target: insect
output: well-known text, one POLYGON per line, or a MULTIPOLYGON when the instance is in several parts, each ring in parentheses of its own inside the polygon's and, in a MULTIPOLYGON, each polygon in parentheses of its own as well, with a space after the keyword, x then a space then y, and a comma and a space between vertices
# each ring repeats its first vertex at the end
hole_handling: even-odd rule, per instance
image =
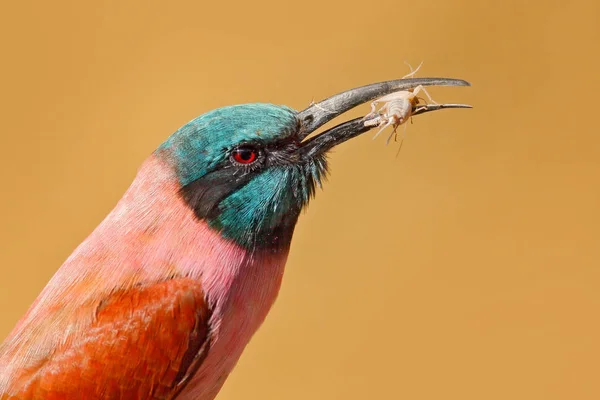
MULTIPOLYGON (((417 95, 423 91, 432 104, 437 104, 421 84, 413 89, 395 92, 380 98, 371 103, 371 112, 365 116, 365 126, 377 126, 381 127, 375 135, 373 139, 377 138, 381 132, 391 125, 393 126, 393 130, 385 143, 389 145, 391 138, 396 132, 398 127, 408 121, 414 113, 420 110, 420 100, 426 104, 426 100, 417 95), (377 110, 377 104, 384 103, 381 107, 377 110)), ((421 66, 422 62, 415 70, 411 69, 411 73, 405 75, 402 79, 414 76, 421 66)))

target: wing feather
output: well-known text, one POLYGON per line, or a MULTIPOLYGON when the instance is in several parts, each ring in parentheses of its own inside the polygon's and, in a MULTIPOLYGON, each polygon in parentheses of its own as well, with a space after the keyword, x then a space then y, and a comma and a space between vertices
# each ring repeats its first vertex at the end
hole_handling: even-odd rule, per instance
POLYGON ((209 346, 209 323, 210 313, 201 285, 197 281, 187 278, 174 278, 162 282, 138 286, 113 293, 98 305, 94 320, 85 333, 70 339, 59 347, 41 364, 18 373, 18 380, 23 383, 16 393, 0 395, 1 399, 46 400, 81 399, 173 399, 180 392, 206 356, 209 346))

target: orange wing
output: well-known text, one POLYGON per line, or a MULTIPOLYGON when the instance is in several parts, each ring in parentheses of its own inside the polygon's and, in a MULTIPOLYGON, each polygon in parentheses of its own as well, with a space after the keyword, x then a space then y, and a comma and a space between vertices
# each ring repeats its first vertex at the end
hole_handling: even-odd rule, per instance
POLYGON ((84 336, 60 346, 42 365, 24 372, 18 378, 23 384, 21 391, 6 398, 28 400, 39 399, 50 400, 81 399, 174 399, 196 371, 208 351, 209 333, 208 321, 210 314, 200 283, 188 278, 177 278, 147 286, 141 286, 115 293, 101 303, 96 312, 96 319, 84 336))

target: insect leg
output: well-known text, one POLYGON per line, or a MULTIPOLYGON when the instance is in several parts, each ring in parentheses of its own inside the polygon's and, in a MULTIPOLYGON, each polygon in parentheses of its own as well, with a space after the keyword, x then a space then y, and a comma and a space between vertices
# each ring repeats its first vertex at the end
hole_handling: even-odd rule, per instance
POLYGON ((368 119, 376 115, 376 107, 377 101, 373 101, 371 104, 371 109, 369 113, 363 118, 368 119))
POLYGON ((364 126, 380 126, 383 122, 382 123, 382 119, 380 116, 376 116, 376 117, 370 119, 366 119, 364 122, 364 126))
POLYGON ((393 123, 393 118, 389 118, 387 123, 374 135, 373 140, 375 140, 383 130, 384 130, 393 123))
POLYGON ((415 96, 421 91, 423 91, 426 95, 432 104, 440 104, 438 103, 432 99, 430 95, 425 88, 421 85, 419 85, 414 89, 413 93, 415 96))

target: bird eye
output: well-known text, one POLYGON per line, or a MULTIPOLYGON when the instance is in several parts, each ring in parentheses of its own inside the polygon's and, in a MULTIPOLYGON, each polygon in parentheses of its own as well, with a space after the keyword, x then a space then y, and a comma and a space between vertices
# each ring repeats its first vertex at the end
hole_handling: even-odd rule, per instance
POLYGON ((231 157, 237 163, 245 165, 251 164, 255 162, 258 158, 258 150, 253 147, 249 146, 242 146, 233 150, 231 157))

